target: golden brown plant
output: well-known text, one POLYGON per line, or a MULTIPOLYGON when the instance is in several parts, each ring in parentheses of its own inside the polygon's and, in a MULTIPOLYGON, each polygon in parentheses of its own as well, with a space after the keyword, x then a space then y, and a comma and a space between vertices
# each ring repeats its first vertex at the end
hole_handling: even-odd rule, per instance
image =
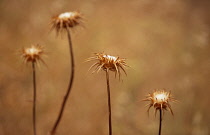
POLYGON ((52 29, 55 29, 57 33, 57 34, 63 30, 64 29, 72 28, 82 23, 82 16, 80 12, 75 11, 73 12, 68 12, 62 13, 52 18, 52 23, 51 21, 52 27, 52 29))
POLYGON ((126 60, 118 57, 112 56, 102 53, 95 53, 95 56, 91 57, 86 60, 87 61, 97 60, 97 62, 92 65, 89 70, 95 66, 96 66, 96 68, 93 72, 97 71, 98 73, 102 68, 105 71, 106 75, 107 90, 108 100, 108 104, 109 120, 109 135, 112 135, 112 121, 111 104, 111 96, 109 80, 109 71, 111 71, 115 72, 115 77, 118 73, 119 75, 119 80, 121 75, 120 70, 124 70, 122 71, 126 74, 124 67, 128 66, 125 61, 126 60))
POLYGON ((124 70, 122 71, 127 75, 125 70, 124 67, 128 67, 128 66, 125 61, 127 59, 117 57, 115 56, 108 55, 103 53, 95 53, 95 56, 88 58, 87 61, 91 61, 96 60, 98 61, 92 65, 89 70, 96 66, 96 68, 93 72, 93 73, 95 72, 99 72, 102 68, 104 71, 109 70, 115 72, 115 76, 116 75, 118 74, 120 79, 121 74, 120 70, 124 70))
POLYGON ((23 48, 21 52, 21 55, 26 63, 27 63, 31 62, 32 66, 33 73, 32 71, 32 73, 33 77, 32 75, 33 83, 33 106, 32 110, 33 126, 33 134, 36 135, 37 130, 36 129, 36 70, 35 65, 40 59, 43 63, 44 62, 41 57, 42 54, 43 56, 44 50, 43 52, 43 47, 40 45, 33 45, 29 48, 23 48))
POLYGON ((68 98, 72 89, 73 81, 74 81, 75 69, 74 56, 73 51, 73 47, 72 43, 71 38, 70 28, 72 28, 80 24, 81 24, 82 16, 80 13, 75 11, 76 12, 66 12, 58 15, 54 17, 53 18, 51 24, 52 22, 52 28, 50 29, 55 29, 58 35, 62 30, 66 30, 69 43, 69 47, 70 59, 71 66, 70 79, 68 87, 62 103, 60 111, 53 127, 51 131, 51 135, 57 134, 56 133, 57 127, 58 127, 63 115, 68 98))
POLYGON ((33 45, 29 48, 23 48, 21 52, 22 53, 22 57, 23 57, 25 62, 33 62, 35 63, 39 60, 44 61, 41 59, 41 55, 45 52, 44 51, 42 46, 37 44, 38 45, 33 45))
POLYGON ((155 116, 157 111, 158 110, 162 110, 160 111, 169 110, 173 116, 173 112, 171 106, 169 102, 171 101, 172 102, 177 101, 172 97, 171 92, 167 92, 163 90, 160 90, 156 91, 156 90, 152 93, 148 93, 150 94, 145 97, 147 98, 142 101, 150 101, 150 103, 146 106, 149 106, 148 111, 149 113, 149 111, 152 106, 155 108, 155 116))
POLYGON ((170 111, 173 116, 173 112, 170 104, 168 103, 171 102, 169 101, 174 102, 178 100, 175 100, 172 96, 170 92, 167 92, 163 90, 159 90, 157 91, 155 90, 152 94, 148 93, 150 94, 142 101, 150 101, 150 103, 146 106, 149 106, 148 110, 148 114, 150 109, 153 106, 155 109, 155 115, 156 117, 156 113, 158 109, 160 113, 159 130, 159 135, 161 135, 162 125, 162 111, 164 114, 164 110, 170 110, 170 111))

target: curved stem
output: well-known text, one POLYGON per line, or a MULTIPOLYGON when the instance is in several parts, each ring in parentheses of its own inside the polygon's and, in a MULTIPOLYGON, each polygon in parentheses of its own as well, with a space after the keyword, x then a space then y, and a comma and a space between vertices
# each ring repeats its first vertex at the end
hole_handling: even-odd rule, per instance
POLYGON ((159 135, 161 135, 161 131, 162 123, 162 109, 159 109, 160 113, 160 117, 159 128, 159 135))
POLYGON ((109 71, 107 68, 106 73, 107 89, 108 99, 108 103, 109 117, 109 135, 112 135, 112 126, 111 113, 111 102, 110 91, 109 78, 109 71))
POLYGON ((32 62, 33 77, 33 131, 34 135, 36 135, 36 75, 35 66, 35 62, 32 62))
POLYGON ((69 96, 71 91, 72 86, 74 78, 74 67, 75 69, 74 60, 73 49, 71 39, 70 31, 68 27, 66 28, 67 34, 67 35, 69 43, 70 55, 71 71, 70 76, 70 80, 66 94, 64 97, 61 107, 58 117, 55 123, 51 132, 51 135, 54 135, 59 124, 63 115, 64 110, 69 96))

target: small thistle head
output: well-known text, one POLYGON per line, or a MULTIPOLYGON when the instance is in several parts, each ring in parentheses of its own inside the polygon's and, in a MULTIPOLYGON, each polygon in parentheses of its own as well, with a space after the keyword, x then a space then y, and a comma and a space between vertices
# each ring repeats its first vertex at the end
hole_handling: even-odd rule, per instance
POLYGON ((56 29, 57 33, 61 32, 63 29, 72 28, 80 24, 81 24, 82 17, 81 13, 80 13, 76 11, 72 12, 68 12, 62 13, 52 18, 52 29, 56 29))
POLYGON ((21 52, 22 54, 23 59, 24 57, 25 62, 32 62, 36 63, 38 60, 42 60, 41 57, 42 54, 44 53, 43 48, 41 45, 33 45, 29 48, 23 48, 21 52))
POLYGON ((170 100, 172 102, 176 101, 172 96, 170 92, 167 92, 163 90, 157 90, 159 91, 154 91, 154 92, 146 96, 146 99, 142 100, 145 101, 149 101, 151 102, 147 105, 149 106, 148 111, 149 113, 149 109, 153 106, 155 109, 155 116, 157 111, 158 110, 169 110, 173 116, 173 111, 172 111, 170 103, 169 105, 170 100))
POLYGON ((120 58, 115 56, 108 55, 103 53, 95 53, 95 56, 88 58, 87 61, 97 60, 97 62, 93 64, 90 68, 90 69, 94 67, 95 65, 96 67, 96 68, 93 72, 97 71, 98 72, 102 69, 106 71, 109 70, 115 72, 115 75, 119 74, 119 79, 121 74, 120 71, 120 70, 124 70, 123 71, 126 75, 126 72, 124 68, 124 67, 129 66, 126 63, 124 58, 120 58))

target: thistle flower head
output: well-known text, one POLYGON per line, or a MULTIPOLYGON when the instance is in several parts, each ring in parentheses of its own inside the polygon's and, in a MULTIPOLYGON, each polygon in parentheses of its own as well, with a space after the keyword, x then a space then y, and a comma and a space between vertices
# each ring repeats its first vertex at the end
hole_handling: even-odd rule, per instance
POLYGON ((68 12, 62 13, 52 18, 52 29, 56 29, 56 30, 58 34, 61 30, 62 32, 62 29, 72 28, 80 24, 82 19, 82 15, 79 12, 75 11, 73 12, 68 12))
POLYGON ((106 71, 109 70, 115 72, 115 75, 119 74, 119 79, 121 74, 120 70, 124 70, 123 71, 126 75, 126 72, 124 68, 124 67, 129 66, 126 63, 124 58, 120 58, 115 56, 108 55, 103 53, 95 53, 95 56, 88 58, 87 61, 97 60, 97 62, 93 64, 90 68, 90 69, 94 67, 95 65, 96 67, 96 68, 93 72, 97 71, 98 72, 102 69, 106 71))
POLYGON ((154 92, 146 96, 146 99, 142 100, 145 101, 149 101, 151 102, 147 105, 149 106, 148 111, 149 113, 150 108, 153 106, 155 109, 155 113, 156 115, 156 111, 159 110, 169 110, 173 116, 173 111, 172 111, 170 103, 169 105, 170 100, 172 102, 176 101, 172 96, 170 92, 167 92, 163 90, 157 90, 159 91, 154 91, 154 92))
POLYGON ((33 45, 29 48, 23 48, 22 51, 22 56, 26 62, 37 62, 38 60, 42 60, 41 57, 42 54, 44 53, 43 48, 42 46, 38 45, 33 45))

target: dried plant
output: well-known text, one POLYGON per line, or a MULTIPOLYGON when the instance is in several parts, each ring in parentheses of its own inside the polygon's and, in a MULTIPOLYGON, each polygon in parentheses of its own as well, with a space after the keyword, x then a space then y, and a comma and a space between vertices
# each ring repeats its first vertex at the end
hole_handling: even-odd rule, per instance
POLYGON ((95 56, 89 58, 85 61, 91 61, 96 60, 97 62, 92 65, 89 70, 94 67, 96 66, 96 69, 92 72, 99 72, 102 68, 106 73, 106 80, 107 86, 108 102, 109 118, 109 135, 112 135, 112 124, 111 107, 111 95, 110 91, 109 76, 109 71, 111 71, 115 72, 115 77, 118 73, 119 75, 119 79, 121 74, 120 70, 123 70, 126 75, 126 72, 124 68, 124 67, 128 66, 125 61, 126 60, 118 57, 117 57, 109 55, 102 53, 95 53, 95 56))
POLYGON ((24 60, 24 62, 27 62, 25 63, 30 62, 35 63, 39 61, 40 59, 43 63, 42 57, 41 59, 41 55, 43 55, 44 51, 43 52, 43 48, 42 46, 37 44, 38 45, 33 45, 29 48, 23 48, 21 52, 21 54, 24 60))
POLYGON ((81 25, 83 18, 80 12, 75 11, 73 12, 68 12, 62 13, 53 17, 51 22, 52 26, 51 29, 55 29, 57 33, 58 34, 64 30, 67 30, 69 28, 73 28, 78 25, 81 25))
POLYGON ((145 97, 147 98, 142 101, 150 101, 150 103, 146 105, 149 106, 148 110, 147 110, 149 114, 149 111, 152 106, 155 108, 155 117, 156 115, 157 110, 161 111, 160 112, 160 116, 159 131, 159 135, 161 135, 162 118, 162 111, 164 114, 164 110, 168 110, 170 111, 172 115, 174 115, 170 104, 169 102, 174 102, 178 101, 176 100, 172 97, 171 92, 167 92, 163 90, 157 90, 159 91, 155 91, 152 93, 148 93, 150 94, 145 97))
POLYGON ((26 63, 27 63, 31 62, 32 64, 33 76, 33 106, 32 110, 33 114, 32 113, 33 119, 33 131, 34 135, 36 135, 36 74, 35 65, 40 59, 43 63, 42 57, 41 59, 41 55, 43 55, 44 51, 43 52, 43 47, 39 45, 33 45, 29 48, 23 48, 21 52, 21 55, 26 63))
POLYGON ((96 66, 96 69, 91 73, 98 72, 102 69, 105 71, 107 71, 107 69, 111 71, 115 72, 115 77, 118 73, 120 79, 121 74, 120 70, 122 70, 127 76, 125 69, 123 68, 128 67, 128 66, 125 61, 127 59, 116 57, 117 56, 112 56, 102 53, 95 53, 95 56, 89 58, 85 61, 91 61, 96 60, 98 61, 94 63, 89 69, 89 70, 96 66))
POLYGON ((57 119, 51 131, 51 134, 54 135, 63 115, 68 98, 70 94, 74 78, 75 67, 74 60, 73 48, 71 39, 70 30, 76 26, 81 24, 82 16, 80 13, 75 11, 76 12, 66 12, 58 15, 52 18, 52 29, 55 29, 57 34, 58 34, 64 30, 68 31, 67 32, 68 42, 69 40, 70 58, 71 68, 70 81, 68 86, 67 91, 64 97, 59 114, 57 119))

